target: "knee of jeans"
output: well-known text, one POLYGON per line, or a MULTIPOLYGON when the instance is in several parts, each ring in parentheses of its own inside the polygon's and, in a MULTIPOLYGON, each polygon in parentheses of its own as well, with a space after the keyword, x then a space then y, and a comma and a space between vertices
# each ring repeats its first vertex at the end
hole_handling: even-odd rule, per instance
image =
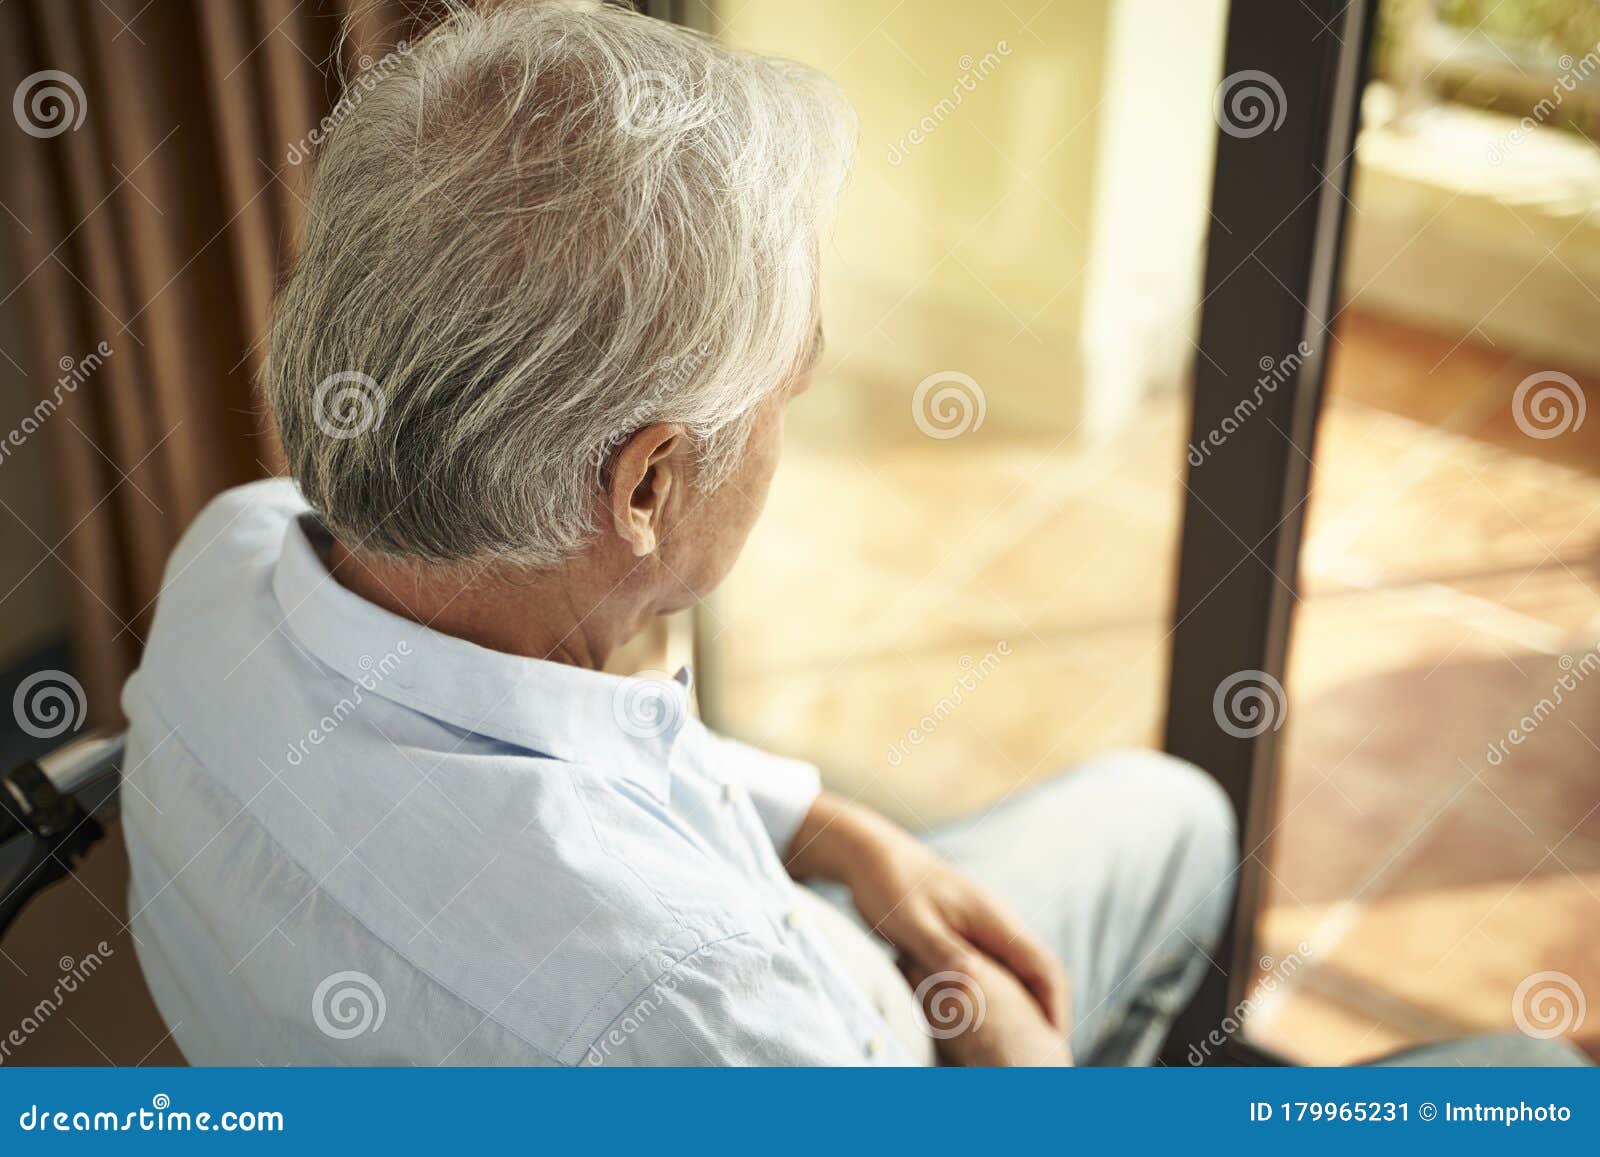
POLYGON ((1176 875, 1186 899, 1181 901, 1183 909, 1192 912, 1193 935, 1215 941, 1230 909, 1239 858, 1236 820, 1232 803, 1215 779, 1194 764, 1163 753, 1145 752, 1135 768, 1143 808, 1148 809, 1151 824, 1159 830, 1178 860, 1176 875))

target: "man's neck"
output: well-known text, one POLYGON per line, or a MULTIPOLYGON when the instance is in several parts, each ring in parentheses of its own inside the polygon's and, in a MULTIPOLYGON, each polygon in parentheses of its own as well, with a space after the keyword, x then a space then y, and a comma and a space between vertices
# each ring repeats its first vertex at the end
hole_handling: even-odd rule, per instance
POLYGON ((602 668, 611 651, 638 633, 650 615, 630 582, 610 582, 589 561, 580 558, 565 566, 538 571, 488 564, 437 565, 353 552, 335 539, 328 548, 326 563, 337 581, 355 594, 398 615, 438 631, 498 651, 594 669, 602 668))

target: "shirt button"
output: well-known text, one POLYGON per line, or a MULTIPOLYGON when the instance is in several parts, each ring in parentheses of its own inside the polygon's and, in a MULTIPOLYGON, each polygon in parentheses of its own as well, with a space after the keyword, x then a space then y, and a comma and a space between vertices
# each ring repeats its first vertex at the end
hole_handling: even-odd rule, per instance
POLYGON ((740 799, 742 794, 742 790, 739 784, 730 782, 723 785, 723 798, 725 802, 733 803, 740 799))
POLYGON ((803 922, 804 918, 802 911, 797 908, 789 911, 785 916, 785 923, 788 928, 793 929, 798 929, 803 922))
POLYGON ((873 1035, 866 1043, 865 1049, 868 1057, 875 1058, 880 1055, 884 1047, 884 1039, 879 1035, 873 1035))

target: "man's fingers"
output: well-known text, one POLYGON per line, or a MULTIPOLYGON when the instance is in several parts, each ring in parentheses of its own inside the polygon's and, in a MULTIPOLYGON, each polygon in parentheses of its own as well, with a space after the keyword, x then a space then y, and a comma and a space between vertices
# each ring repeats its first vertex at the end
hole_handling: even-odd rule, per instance
POLYGON ((981 907, 970 913, 965 930, 973 943, 1006 966, 1028 987, 1052 1024, 1062 1030, 1068 1029, 1069 999, 1068 979, 1059 961, 1013 918, 997 909, 981 907))
POLYGON ((902 953, 920 967, 924 975, 943 970, 967 971, 970 966, 973 945, 948 923, 942 914, 930 904, 919 902, 906 907, 901 918, 896 921, 890 936, 902 953))
POLYGON ((1052 1025, 1064 1031, 1069 1028, 1069 987, 1064 970, 1055 957, 1025 933, 1012 942, 1010 954, 1003 958, 1036 997, 1052 1025))
MULTIPOLYGON (((930 970, 907 958, 902 958, 902 970, 915 991, 930 1032, 942 1046, 949 1046, 954 1038, 981 1031, 986 1019, 988 998, 977 976, 965 970, 944 968, 930 970)), ((977 960, 980 954, 969 952, 969 960, 977 960)))
POLYGON ((929 975, 928 970, 909 954, 903 952, 898 955, 896 962, 900 971, 910 985, 915 988, 929 975))
POLYGON ((906 959, 902 968, 914 986, 933 973, 948 971, 971 975, 980 967, 974 956, 984 953, 1008 969, 1030 992, 1051 1024, 1065 1032, 1070 1016, 1067 978, 1058 961, 1012 918, 999 909, 975 903, 957 925, 951 923, 944 913, 931 905, 918 902, 907 906, 896 924, 894 939, 906 959), (906 965, 915 965, 915 975, 906 965))
POLYGON ((909 951, 923 968, 924 974, 941 971, 969 972, 971 965, 972 945, 941 922, 921 925, 909 935, 909 951))

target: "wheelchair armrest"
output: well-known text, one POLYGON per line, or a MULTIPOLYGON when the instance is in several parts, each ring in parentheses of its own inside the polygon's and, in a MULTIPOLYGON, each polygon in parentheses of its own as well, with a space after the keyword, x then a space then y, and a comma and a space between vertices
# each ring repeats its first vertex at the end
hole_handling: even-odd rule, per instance
POLYGON ((124 734, 110 735, 85 735, 57 749, 36 761, 61 794, 75 794, 120 771, 126 745, 124 734))
MULTIPOLYGON (((61 834, 93 807, 75 800, 77 794, 106 786, 106 782, 118 774, 125 746, 124 737, 89 735, 73 741, 37 759, 12 768, 0 777, 0 844, 26 832, 47 840, 61 834)), ((105 791, 94 792, 98 800, 104 798, 105 791)))
POLYGON ((73 741, 36 760, 19 765, 0 775, 0 846, 18 844, 6 857, 9 862, 15 853, 22 855, 11 878, 0 880, 0 937, 4 934, 26 902, 52 882, 63 877, 104 834, 95 814, 112 814, 125 745, 123 736, 89 735, 73 741))

